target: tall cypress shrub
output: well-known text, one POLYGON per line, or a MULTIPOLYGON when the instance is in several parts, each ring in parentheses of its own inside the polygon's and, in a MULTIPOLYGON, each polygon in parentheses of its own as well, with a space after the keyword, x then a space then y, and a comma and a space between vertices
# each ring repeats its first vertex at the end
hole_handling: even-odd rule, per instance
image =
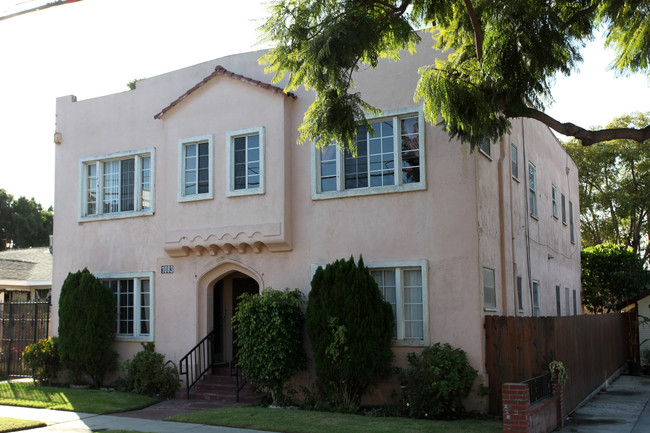
POLYGON ((88 375, 93 381, 95 386, 101 386, 105 375, 117 368, 117 361, 118 355, 110 346, 113 339, 113 328, 116 317, 115 299, 112 291, 86 269, 73 274, 69 273, 62 287, 59 302, 59 323, 58 334, 59 354, 63 365, 71 371, 74 377, 78 378, 84 374, 88 375))
POLYGON ((393 332, 394 317, 390 304, 385 302, 375 280, 360 258, 357 265, 352 257, 347 261, 341 259, 324 267, 319 267, 313 277, 306 313, 306 329, 312 345, 316 372, 320 389, 331 402, 343 409, 350 409, 359 405, 360 399, 367 387, 389 374, 392 356, 391 343, 393 332))

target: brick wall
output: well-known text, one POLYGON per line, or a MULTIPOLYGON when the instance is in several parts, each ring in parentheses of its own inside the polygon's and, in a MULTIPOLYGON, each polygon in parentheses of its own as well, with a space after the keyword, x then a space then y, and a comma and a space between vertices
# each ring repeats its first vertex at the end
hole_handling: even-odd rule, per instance
POLYGON ((509 433, 513 432, 520 433, 549 433, 564 425, 564 399, 562 387, 554 383, 554 392, 553 396, 531 405, 528 385, 524 383, 506 383, 502 385, 503 417, 504 432, 509 433))

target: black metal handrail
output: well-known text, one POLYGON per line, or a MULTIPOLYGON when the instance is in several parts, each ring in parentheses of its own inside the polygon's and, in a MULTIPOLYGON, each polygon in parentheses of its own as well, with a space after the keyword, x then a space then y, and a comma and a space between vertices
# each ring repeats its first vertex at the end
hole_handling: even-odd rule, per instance
POLYGON ((189 399, 190 389, 200 380, 203 375, 214 367, 213 355, 213 351, 215 343, 215 335, 213 330, 206 336, 182 358, 179 363, 180 371, 180 375, 185 375, 186 391, 186 398, 189 399))
POLYGON ((530 403, 531 405, 546 398, 553 396, 553 387, 552 378, 550 372, 547 372, 541 375, 527 380, 522 382, 529 385, 530 403))
POLYGON ((241 368, 237 364, 238 358, 235 356, 230 362, 230 375, 236 377, 236 402, 239 403, 239 393, 247 383, 246 378, 241 374, 241 368))

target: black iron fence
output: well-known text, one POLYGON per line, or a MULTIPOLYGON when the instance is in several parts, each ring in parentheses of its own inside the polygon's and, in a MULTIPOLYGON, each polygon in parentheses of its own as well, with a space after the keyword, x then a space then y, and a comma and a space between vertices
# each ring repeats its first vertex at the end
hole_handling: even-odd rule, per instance
POLYGON ((537 402, 552 396, 553 394, 553 387, 552 378, 550 372, 547 372, 541 375, 525 381, 522 383, 528 384, 529 388, 530 400, 531 405, 537 402))
POLYGON ((18 302, 0 303, 0 377, 23 376, 31 376, 31 372, 23 368, 21 360, 21 355, 26 346, 48 336, 49 331, 50 305, 49 301, 41 302, 18 302))

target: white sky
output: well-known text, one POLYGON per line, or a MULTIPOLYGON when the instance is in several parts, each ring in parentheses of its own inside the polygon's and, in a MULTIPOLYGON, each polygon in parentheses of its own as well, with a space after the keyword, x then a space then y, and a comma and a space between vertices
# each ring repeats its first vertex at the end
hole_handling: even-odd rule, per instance
MULTIPOLYGON (((128 90, 126 84, 136 78, 145 78, 224 56, 260 48, 255 45, 259 37, 256 30, 266 13, 263 1, 255 0, 84 0, 77 3, 55 7, 0 21, 0 121, 0 186, 15 196, 33 197, 46 208, 53 204, 54 162, 55 98, 74 93, 80 100, 128 90)), ((558 79, 554 96, 556 103, 547 112, 559 120, 572 122, 585 127, 607 124, 615 117, 635 111, 650 111, 650 86, 646 75, 614 79, 614 73, 606 69, 613 55, 601 49, 601 44, 595 42, 585 50, 585 62, 581 67, 582 74, 558 79)))

